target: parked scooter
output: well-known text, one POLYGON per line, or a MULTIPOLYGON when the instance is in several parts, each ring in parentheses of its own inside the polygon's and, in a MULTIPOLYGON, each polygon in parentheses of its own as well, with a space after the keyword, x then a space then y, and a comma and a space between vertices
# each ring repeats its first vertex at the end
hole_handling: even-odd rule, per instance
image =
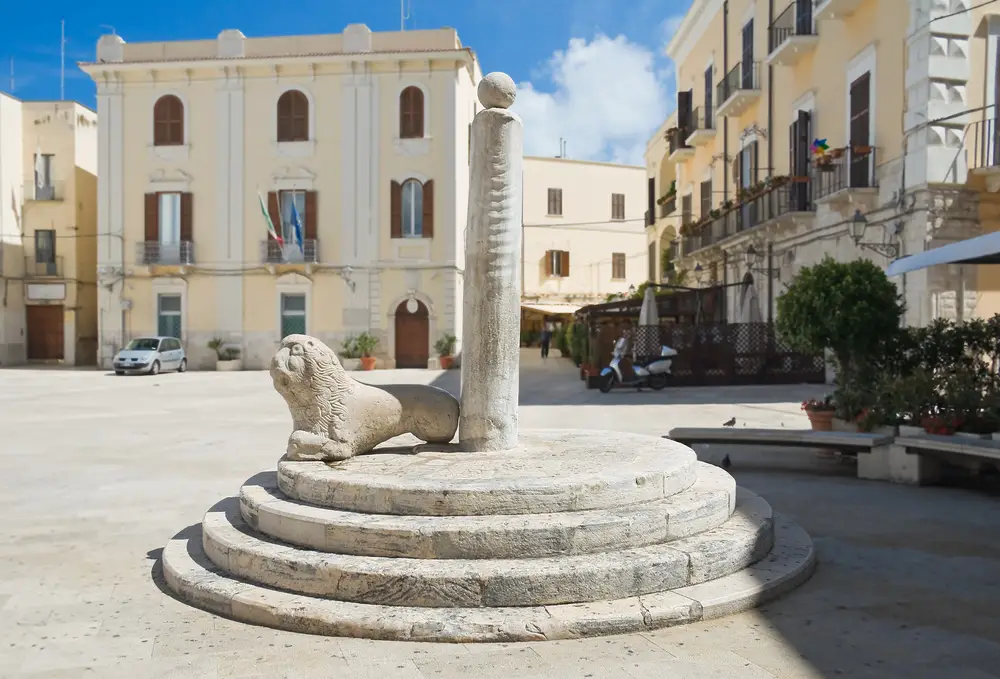
POLYGON ((633 363, 634 380, 624 381, 619 364, 626 354, 628 343, 628 338, 624 336, 617 340, 608 366, 601 371, 600 391, 604 393, 611 391, 616 385, 629 386, 635 386, 638 390, 646 386, 656 390, 660 390, 667 386, 671 372, 672 359, 679 352, 668 346, 662 344, 660 355, 645 363, 633 363))

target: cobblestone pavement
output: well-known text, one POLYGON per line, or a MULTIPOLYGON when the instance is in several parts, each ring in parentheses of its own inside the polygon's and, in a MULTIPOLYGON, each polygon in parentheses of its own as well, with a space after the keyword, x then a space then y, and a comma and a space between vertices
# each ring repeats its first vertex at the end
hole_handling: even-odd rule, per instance
MULTIPOLYGON (((735 477, 809 530, 818 547, 819 567, 811 582, 762 609, 716 621, 628 636, 520 645, 457 645, 413 644, 313 637, 238 624, 192 608, 163 593, 155 581, 158 550, 177 532, 200 521, 205 510, 260 470, 274 467, 290 427, 287 409, 263 372, 193 374, 116 378, 96 371, 0 370, 0 552, 0 678, 265 678, 490 679, 494 677, 731 679, 844 677, 851 679, 998 679, 1000 669, 1000 500, 957 489, 911 488, 854 480, 852 470, 837 462, 798 450, 732 452, 735 477)), ((823 390, 814 386, 715 388, 605 394, 585 390, 567 361, 551 358, 544 364, 529 350, 522 363, 521 426, 600 428, 660 434, 677 425, 715 426, 734 416, 738 426, 807 427, 798 402, 823 390)), ((365 374, 369 382, 422 381, 456 389, 458 372, 394 371, 365 374)), ((714 447, 703 451, 704 459, 717 460, 725 451, 714 447)))

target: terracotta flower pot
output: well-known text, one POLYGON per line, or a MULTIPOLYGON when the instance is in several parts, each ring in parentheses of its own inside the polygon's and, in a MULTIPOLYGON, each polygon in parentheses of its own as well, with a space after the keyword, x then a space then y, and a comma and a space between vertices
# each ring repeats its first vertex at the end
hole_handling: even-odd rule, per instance
POLYGON ((454 356, 439 356, 440 366, 442 370, 448 370, 452 369, 454 360, 454 356))
POLYGON ((834 411, 808 410, 807 415, 810 421, 813 430, 818 431, 833 431, 833 427, 834 411))
POLYGON ((361 369, 367 371, 374 370, 376 362, 376 357, 361 357, 361 369))

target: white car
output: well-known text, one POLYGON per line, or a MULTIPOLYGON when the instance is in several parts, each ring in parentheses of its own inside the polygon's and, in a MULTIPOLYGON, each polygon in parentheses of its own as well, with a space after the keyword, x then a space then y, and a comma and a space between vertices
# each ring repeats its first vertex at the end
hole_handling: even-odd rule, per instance
POLYGON ((116 375, 123 375, 127 373, 144 373, 152 375, 156 375, 165 370, 175 370, 182 373, 186 371, 187 362, 184 350, 180 340, 173 337, 140 337, 130 341, 128 345, 115 356, 113 364, 116 375))

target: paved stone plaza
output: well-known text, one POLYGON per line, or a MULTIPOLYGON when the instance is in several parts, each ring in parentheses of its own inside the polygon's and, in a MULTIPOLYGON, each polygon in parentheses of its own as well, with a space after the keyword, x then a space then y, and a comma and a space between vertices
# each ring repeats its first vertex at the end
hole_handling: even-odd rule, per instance
MULTIPOLYGON (((213 678, 217 677, 374 678, 381 679, 551 677, 608 679, 635 677, 709 678, 998 679, 1000 672, 1000 505, 995 497, 956 489, 910 488, 853 479, 853 470, 838 462, 799 451, 731 451, 736 480, 803 526, 815 540, 820 564, 812 580, 776 602, 737 616, 637 635, 527 644, 485 645, 413 644, 313 637, 235 623, 188 606, 163 593, 155 561, 170 537, 200 522, 206 510, 260 470, 274 467, 291 429, 288 410, 265 372, 186 374, 120 378, 93 371, 0 370, 0 501, 6 522, 0 537, 0 677, 213 678)), ((551 359, 543 366, 533 350, 522 355, 520 426, 598 428, 660 435, 677 426, 717 426, 732 417, 746 427, 808 427, 798 403, 823 391, 819 386, 680 389, 658 393, 627 391, 606 395, 584 389, 567 360, 551 359)), ((422 381, 457 391, 458 372, 394 371, 364 375, 371 383, 422 381)), ((712 447, 702 451, 703 459, 717 461, 725 451, 712 447)))

